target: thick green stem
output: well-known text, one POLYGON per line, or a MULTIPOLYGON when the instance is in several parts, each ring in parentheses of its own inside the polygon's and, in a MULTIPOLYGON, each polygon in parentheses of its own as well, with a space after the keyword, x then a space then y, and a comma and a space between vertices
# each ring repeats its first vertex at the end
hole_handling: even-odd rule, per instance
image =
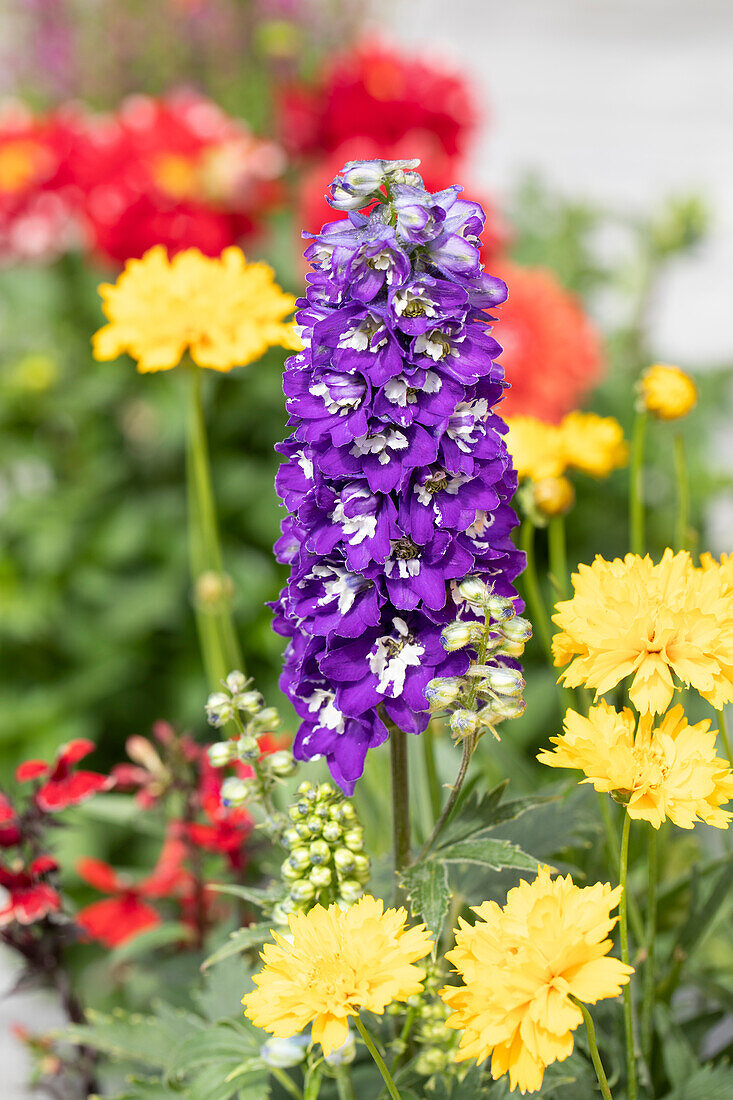
POLYGON ((385 1062, 369 1034, 358 1015, 354 1019, 357 1028, 372 1058, 380 1071, 391 1100, 401 1100, 400 1095, 393 1079, 385 1062))
POLYGON ((433 832, 424 845, 415 861, 417 863, 424 859, 435 843, 451 815, 460 793, 476 744, 476 735, 464 738, 461 763, 457 777, 447 801, 435 825, 433 832))
POLYGON ((602 1096, 606 1100, 612 1100, 612 1096, 599 1053, 597 1044, 594 1024, 590 1013, 585 1005, 571 994, 571 999, 581 1011, 585 1024, 591 1058, 596 1074, 602 1096))
POLYGON ((630 543, 631 552, 638 555, 643 555, 645 550, 644 508, 643 495, 643 469, 645 434, 648 415, 645 411, 639 411, 636 416, 634 427, 631 452, 630 474, 629 511, 630 543))
POLYGON ((719 730, 725 749, 726 755, 730 764, 733 769, 733 755, 731 750, 731 746, 727 728, 727 723, 724 705, 718 712, 719 730))
POLYGON ((187 426, 187 486, 190 562, 198 629, 203 658, 210 686, 216 688, 230 670, 242 667, 241 655, 231 612, 227 578, 224 573, 216 510, 211 478, 209 453, 201 391, 201 369, 190 363, 188 368, 189 396, 187 426), (208 574, 214 591, 207 594, 201 578, 208 574))
POLYGON ((675 548, 677 552, 688 548, 689 504, 689 482, 683 436, 679 432, 675 437, 674 444, 675 472, 677 491, 677 509, 675 527, 675 548))
POLYGON ((643 996, 641 1014, 641 1039, 642 1053, 647 1066, 651 1066, 654 1003, 655 997, 655 961, 654 956, 657 916, 658 846, 657 831, 650 827, 650 834, 647 849, 648 872, 646 926, 644 974, 643 979, 643 996))
POLYGON ((522 524, 520 534, 520 547, 526 557, 526 563, 523 575, 524 586, 531 619, 535 627, 550 664, 553 663, 551 633, 551 627, 542 596, 536 571, 534 547, 535 526, 528 517, 522 524))
POLYGON ((566 599, 568 594, 568 576, 565 523, 564 516, 558 516, 551 519, 548 525, 548 538, 550 573, 560 599, 566 599))
MULTIPOLYGON (((631 818, 625 812, 621 844, 619 877, 622 891, 619 909, 619 923, 622 961, 629 966, 629 953, 627 907, 627 889, 629 838, 631 818)), ((638 1092, 632 1004, 630 982, 623 987, 624 1020, 627 1066, 627 1092, 628 1100, 637 1100, 638 1092)))
POLYGON ((393 848, 394 856, 395 887, 394 892, 396 905, 402 905, 406 899, 400 878, 402 871, 410 864, 411 856, 409 788, 407 738, 405 732, 393 726, 390 733, 392 797, 393 848))
POLYGON ((435 758, 435 736, 431 725, 421 734, 420 741, 422 742, 425 770, 431 814, 431 828, 439 817, 442 803, 440 783, 435 758))

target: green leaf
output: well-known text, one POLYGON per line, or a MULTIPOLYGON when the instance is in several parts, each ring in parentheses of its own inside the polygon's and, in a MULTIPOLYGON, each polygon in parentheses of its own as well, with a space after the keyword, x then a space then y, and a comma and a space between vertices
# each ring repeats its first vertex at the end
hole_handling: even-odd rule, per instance
POLYGON ((662 1100, 723 1100, 727 1097, 733 1096, 733 1070, 726 1066, 706 1066, 696 1072, 674 1090, 666 1095, 662 1100))
POLYGON ((236 1066, 251 1058, 257 1059, 257 1065, 261 1068, 259 1060, 259 1041, 253 1029, 243 1023, 236 1023, 228 1021, 204 1028, 187 1038, 176 1048, 168 1069, 169 1078, 176 1076, 182 1077, 208 1064, 218 1064, 225 1068, 222 1072, 226 1075, 236 1066))
POLYGON ((538 860, 507 840, 502 840, 478 837, 460 840, 453 844, 436 850, 433 859, 451 863, 473 863, 499 870, 507 868, 536 871, 538 866, 538 860))
POLYGON ((150 951, 191 940, 193 936, 192 930, 185 925, 177 922, 165 922, 152 928, 148 929, 129 939, 109 953, 108 958, 110 965, 116 965, 136 959, 144 955, 150 951))
POLYGON ((282 896, 282 890, 278 889, 253 887, 237 884, 207 884, 207 889, 217 893, 233 896, 252 903, 260 907, 273 904, 282 896))
POLYGON ((93 1012, 89 1013, 89 1022, 84 1025, 73 1025, 58 1032, 58 1037, 76 1044, 86 1046, 119 1060, 126 1060, 135 1065, 143 1065, 159 1070, 167 1068, 171 1055, 184 1037, 196 1028, 192 1021, 200 1018, 170 1009, 166 1020, 159 1016, 125 1012, 118 1008, 110 1015, 93 1012))
POLYGON ((433 934, 437 946, 450 901, 450 892, 447 875, 447 868, 444 864, 432 859, 428 859, 408 869, 403 876, 403 881, 411 902, 411 907, 414 914, 423 920, 433 934))
POLYGON ((263 943, 271 937, 272 929, 270 923, 258 923, 239 929, 230 934, 229 940, 222 945, 201 964, 201 969, 205 971, 212 966, 231 957, 263 943))
MULTIPOLYGON (((721 870, 712 887, 699 905, 694 904, 687 920, 681 930, 678 939, 678 945, 689 957, 709 930, 726 900, 729 892, 733 886, 733 873, 731 873, 731 860, 721 870)), ((696 876, 693 884, 696 888, 698 881, 696 876)), ((694 893, 698 894, 695 888, 694 893)))

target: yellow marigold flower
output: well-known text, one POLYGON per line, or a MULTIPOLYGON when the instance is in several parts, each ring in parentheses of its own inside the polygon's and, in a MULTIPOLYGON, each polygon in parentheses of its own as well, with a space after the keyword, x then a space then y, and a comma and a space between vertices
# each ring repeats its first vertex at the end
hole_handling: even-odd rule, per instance
POLYGON ((675 688, 674 677, 697 691, 717 709, 733 699, 733 592, 722 569, 694 569, 687 551, 675 554, 668 548, 658 564, 633 554, 608 562, 598 555, 592 565, 580 565, 578 573, 573 575, 574 597, 557 604, 553 621, 560 629, 552 641, 555 666, 571 663, 560 677, 568 687, 584 684, 602 695, 628 676, 633 677, 628 695, 640 713, 662 713, 669 707, 675 688))
POLYGON ((705 572, 712 570, 718 570, 721 577, 726 588, 729 592, 733 592, 733 554, 722 553, 719 563, 709 552, 704 552, 700 557, 700 568, 705 572))
POLYGON ((656 830, 667 817, 681 828, 691 829, 698 820, 726 829, 732 814, 719 808, 733 798, 733 775, 727 761, 716 755, 716 731, 711 731, 709 719, 689 726, 681 706, 672 707, 654 729, 652 715, 642 715, 637 725, 634 713, 627 707, 621 712, 602 702, 591 709, 587 718, 572 710, 566 712, 563 735, 551 739, 555 748, 538 754, 539 761, 553 767, 580 769, 598 792, 614 792, 625 805, 630 818, 648 820, 656 830))
POLYGON ((520 481, 529 478, 536 480, 549 477, 559 477, 564 472, 566 463, 563 455, 560 431, 556 425, 549 424, 530 416, 516 416, 506 420, 509 430, 505 439, 520 481))
POLYGON ((154 246, 140 259, 129 260, 115 284, 102 284, 99 289, 108 323, 93 336, 93 351, 97 360, 110 360, 126 352, 137 361, 139 372, 169 370, 178 365, 187 350, 198 366, 223 371, 258 360, 270 346, 300 347, 291 322, 283 320, 294 309, 295 299, 280 289, 268 264, 247 262, 240 248, 227 247, 217 259, 206 256, 192 248, 169 258, 164 246, 154 246))
POLYGON ((554 517, 562 515, 569 511, 575 500, 575 492, 572 484, 565 476, 542 478, 532 484, 532 502, 539 512, 548 517, 554 517))
POLYGON ((613 470, 625 466, 628 460, 628 446, 623 437, 623 429, 614 417, 601 417, 596 414, 574 411, 564 417, 560 426, 561 444, 566 464, 594 477, 600 478, 609 476, 613 470))
POLYGON ((508 1072, 512 1091, 517 1087, 522 1094, 540 1090, 546 1066, 567 1058, 573 1051, 573 1032, 582 1022, 582 1013, 570 998, 571 994, 587 1004, 618 995, 634 969, 607 954, 613 945, 609 935, 617 920, 609 914, 620 901, 621 888, 599 883, 585 888, 576 887, 569 875, 551 880, 548 868, 541 868, 536 879, 510 890, 504 907, 489 901, 474 910, 480 919, 472 927, 461 919, 456 934, 456 948, 447 954, 465 984, 441 989, 441 997, 453 1011, 446 1025, 462 1032, 457 1060, 473 1058, 480 1062, 491 1054, 491 1073, 495 1080, 508 1072))
POLYGON ((307 913, 294 913, 289 920, 292 943, 273 932, 277 945, 266 945, 262 954, 264 968, 253 978, 257 988, 243 998, 246 1016, 256 1025, 283 1039, 292 1036, 311 1024, 313 1040, 321 1043, 326 1056, 348 1039, 348 1017, 357 1015, 362 1007, 380 1015, 392 1001, 403 1001, 421 991, 425 971, 412 964, 430 953, 433 943, 423 924, 406 930, 406 910, 383 909, 383 902, 367 895, 346 911, 334 904, 327 908, 316 906, 307 913))
POLYGON ((642 374, 638 387, 642 408, 663 420, 674 420, 685 416, 693 409, 697 401, 697 389, 691 377, 676 366, 657 364, 651 366, 642 374))

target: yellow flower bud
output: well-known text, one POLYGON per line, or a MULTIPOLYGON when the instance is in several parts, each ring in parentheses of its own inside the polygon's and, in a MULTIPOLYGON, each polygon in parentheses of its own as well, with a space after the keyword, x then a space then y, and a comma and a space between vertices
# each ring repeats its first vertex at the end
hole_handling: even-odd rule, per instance
POLYGON ((697 401, 697 389, 691 377, 675 365, 654 364, 644 371, 638 385, 641 407, 658 418, 664 420, 674 420, 686 416, 694 407, 697 401))
POLYGON ((567 478, 561 476, 543 478, 535 482, 532 487, 533 493, 533 502, 538 511, 549 518, 563 515, 573 506, 575 499, 575 494, 573 486, 567 478))

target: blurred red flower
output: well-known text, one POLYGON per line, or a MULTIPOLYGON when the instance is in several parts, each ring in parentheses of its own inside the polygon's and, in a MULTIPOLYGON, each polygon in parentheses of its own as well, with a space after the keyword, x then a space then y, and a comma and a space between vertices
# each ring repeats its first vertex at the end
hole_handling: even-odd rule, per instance
POLYGON ((116 947, 144 931, 161 923, 160 913, 144 899, 151 898, 184 897, 191 889, 193 878, 183 865, 186 853, 186 844, 178 837, 169 837, 165 841, 155 868, 149 876, 135 882, 119 874, 113 867, 102 860, 86 857, 78 861, 76 869, 82 879, 99 891, 114 896, 91 904, 79 911, 75 920, 91 940, 95 940, 110 948, 116 947))
MULTIPOLYGON (((332 152, 354 137, 371 139, 383 150, 393 149, 408 135, 429 135, 447 157, 453 159, 462 155, 477 123, 477 115, 469 87, 462 76, 439 63, 405 55, 394 49, 374 42, 367 41, 332 59, 314 86, 291 85, 282 92, 278 106, 279 126, 283 142, 289 150, 301 155, 314 156, 332 152)), ((378 155, 385 160, 393 154, 382 151, 378 155)))
POLYGON ((39 856, 26 867, 19 870, 0 865, 0 886, 7 891, 9 896, 0 910, 0 928, 14 922, 27 925, 40 920, 50 913, 59 911, 61 907, 61 899, 57 891, 44 880, 45 875, 58 869, 57 862, 48 856, 39 856))
MULTIPOLYGON (((226 855, 232 868, 239 870, 245 866, 245 855, 243 847, 251 831, 253 822, 245 808, 226 808, 221 801, 222 778, 218 770, 210 764, 206 753, 202 753, 199 764, 199 780, 197 796, 200 808, 206 818, 206 822, 192 822, 180 823, 190 843, 206 850, 226 855)), ((244 776, 252 776, 252 770, 247 768, 244 776)))
POLYGON ((604 361, 600 336, 577 298, 562 287, 552 272, 539 267, 527 267, 503 262, 491 273, 500 275, 508 284, 508 300, 496 310, 497 321, 493 333, 504 349, 501 360, 511 386, 499 408, 501 416, 530 415, 549 422, 557 422, 569 411, 578 407, 585 395, 602 378, 604 361))
POLYGON ((79 241, 78 196, 66 173, 66 167, 72 158, 72 139, 60 113, 35 117, 22 104, 11 102, 0 111, 0 263, 54 258, 79 241))
POLYGON ((18 844, 22 836, 21 831, 16 813, 8 798, 0 791, 0 847, 10 847, 18 844))
POLYGON ((117 263, 139 256, 155 244, 163 244, 171 254, 194 246, 209 255, 218 255, 226 247, 236 243, 256 229, 264 211, 278 197, 278 178, 284 169, 284 155, 277 144, 255 137, 244 124, 230 117, 213 102, 193 92, 181 90, 164 97, 131 96, 124 100, 115 116, 89 120, 78 129, 79 145, 73 176, 84 197, 85 214, 94 248, 117 263))
POLYGON ((43 812, 56 812, 81 803, 100 791, 109 789, 115 781, 110 777, 89 771, 73 771, 74 765, 94 750, 94 743, 86 739, 76 739, 61 747, 52 766, 40 760, 28 760, 16 769, 16 780, 23 782, 42 779, 46 780, 35 793, 35 802, 43 812))

